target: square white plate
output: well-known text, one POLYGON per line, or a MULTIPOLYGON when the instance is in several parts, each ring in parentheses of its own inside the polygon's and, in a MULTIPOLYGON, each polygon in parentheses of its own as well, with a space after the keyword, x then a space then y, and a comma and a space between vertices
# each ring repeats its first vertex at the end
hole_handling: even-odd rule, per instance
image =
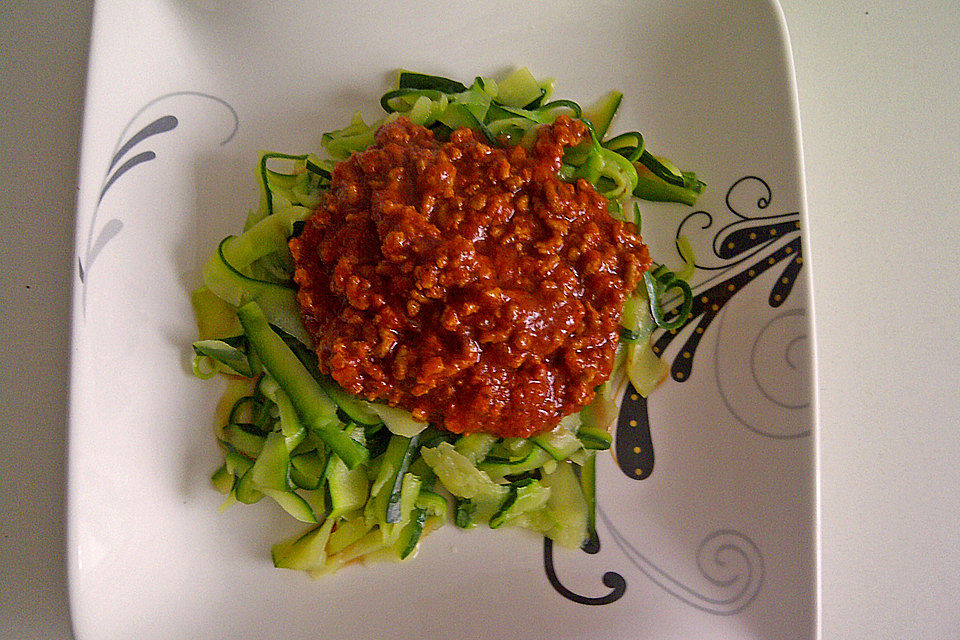
POLYGON ((812 318, 800 230, 805 214, 794 80, 781 12, 773 0, 660 0, 546 3, 489 1, 470 6, 438 2, 360 4, 235 2, 216 0, 105 0, 96 5, 80 175, 69 460, 69 569, 73 624, 81 640, 175 638, 753 638, 797 640, 816 636, 816 544, 812 318), (600 552, 552 550, 527 532, 444 529, 424 540, 416 560, 398 565, 356 566, 319 581, 271 567, 269 545, 297 528, 272 503, 217 511, 221 498, 208 484, 219 455, 209 424, 219 388, 191 377, 188 352, 195 330, 188 294, 197 285, 200 265, 222 236, 236 230, 257 196, 254 168, 260 150, 318 151, 321 132, 343 126, 357 107, 371 118, 394 70, 401 67, 460 78, 499 74, 517 64, 558 79, 558 95, 587 103, 613 87, 627 96, 613 132, 639 128, 652 149, 697 172, 709 185, 698 206, 646 205, 644 233, 655 259, 677 266, 676 234, 688 235, 697 254, 694 318, 678 333, 656 334, 673 374, 647 403, 626 395, 614 451, 599 458, 600 552))

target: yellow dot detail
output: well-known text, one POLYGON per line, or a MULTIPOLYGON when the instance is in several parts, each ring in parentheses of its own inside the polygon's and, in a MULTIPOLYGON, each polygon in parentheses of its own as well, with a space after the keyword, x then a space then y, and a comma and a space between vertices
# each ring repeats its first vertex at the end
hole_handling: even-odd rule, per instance
POLYGON ((683 357, 687 359, 691 358, 691 353, 689 352, 684 352, 683 355, 683 357))
POLYGON ((735 243, 731 242, 728 243, 728 248, 733 249, 735 248, 735 243))
POLYGON ((682 379, 684 376, 683 372, 678 372, 677 371, 676 376, 678 379, 682 379))
POLYGON ((727 287, 729 291, 734 291, 735 289, 735 285, 731 283, 727 287))
POLYGON ((792 248, 788 246, 789 247, 785 247, 784 251, 787 255, 788 254, 792 253, 792 248))
POLYGON ((696 330, 697 333, 702 334, 704 331, 703 327, 697 327, 696 330))
POLYGON ((717 311, 719 310, 719 306, 717 304, 713 304, 711 307, 711 308, 713 311, 717 311))
POLYGON ((639 399, 639 398, 638 394, 631 394, 630 399, 633 401, 638 401, 639 399))
POLYGON ((782 279, 781 277, 781 282, 785 284, 789 284, 789 278, 785 277, 784 277, 782 279))
POLYGON ((751 240, 756 239, 757 236, 756 233, 752 232, 748 235, 751 240))
POLYGON ((776 235, 777 232, 776 229, 770 229, 770 235, 776 235))
POLYGON ((748 275, 751 277, 755 276, 756 274, 755 270, 752 269, 748 271, 748 275))
POLYGON ((775 263, 775 259, 771 257, 772 258, 768 258, 768 264, 772 264, 771 265, 775 263))
POLYGON ((639 476, 643 474, 642 469, 638 468, 636 468, 635 471, 635 475, 639 476))
POLYGON ((707 303, 709 302, 709 298, 707 296, 703 296, 701 299, 702 303, 706 304, 707 303))
POLYGON ((634 453, 638 454, 641 452, 641 448, 638 446, 633 448, 634 453))
POLYGON ((629 426, 633 427, 637 427, 638 426, 638 422, 635 420, 630 420, 629 422, 629 426))
POLYGON ((795 223, 795 227, 798 229, 802 228, 801 227, 801 225, 799 221, 795 223))
POLYGON ((802 264, 803 262, 803 260, 801 256, 797 256, 796 259, 795 258, 797 264, 802 264))
POLYGON ((774 295, 774 301, 779 301, 781 300, 781 296, 778 294, 774 295))

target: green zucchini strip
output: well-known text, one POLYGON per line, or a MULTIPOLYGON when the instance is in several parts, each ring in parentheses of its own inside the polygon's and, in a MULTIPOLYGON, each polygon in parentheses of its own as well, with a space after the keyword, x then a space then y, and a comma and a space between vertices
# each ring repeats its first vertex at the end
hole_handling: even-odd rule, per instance
POLYGON ((674 165, 664 158, 655 156, 644 150, 639 159, 635 164, 638 175, 638 183, 632 194, 642 199, 654 201, 677 202, 693 206, 705 187, 705 183, 699 180, 694 172, 679 171, 674 165))
POLYGON ((454 93, 458 93, 466 91, 467 87, 460 82, 443 77, 401 70, 399 73, 398 82, 399 88, 404 89, 434 90, 449 94, 454 93))
POLYGON ((306 427, 318 436, 352 469, 367 459, 368 452, 341 430, 334 403, 322 390, 319 385, 279 335, 271 329, 263 312, 257 302, 250 302, 238 308, 238 317, 253 348, 266 370, 287 395, 306 427))
MULTIPOLYGON (((255 375, 254 368, 249 360, 245 351, 222 340, 202 340, 193 343, 193 348, 197 358, 209 358, 229 369, 228 373, 234 373, 247 377, 255 375)), ((194 364, 195 372, 198 366, 194 364)))
POLYGON ((650 310, 654 321, 658 327, 667 330, 677 329, 685 324, 692 308, 692 290, 687 282, 679 278, 675 274, 661 265, 651 273, 650 271, 644 272, 644 280, 648 297, 650 301, 650 310), (661 307, 661 299, 666 292, 674 289, 678 290, 682 297, 681 305, 671 320, 667 320, 661 307))
POLYGON ((688 281, 694 275, 696 267, 696 257, 688 238, 684 235, 680 235, 676 240, 676 245, 677 249, 684 261, 684 265, 676 274, 677 279, 688 281))
POLYGON ((586 502, 587 525, 587 537, 584 543, 597 540, 596 523, 596 454, 592 453, 586 460, 581 468, 579 479, 582 493, 586 502))
POLYGON ((312 344, 312 339, 303 326, 295 290, 287 286, 252 278, 244 274, 228 261, 226 255, 230 253, 233 241, 237 240, 237 236, 229 236, 220 243, 217 251, 203 266, 203 277, 206 287, 216 295, 234 307, 238 307, 250 301, 257 301, 270 322, 306 344, 312 344))

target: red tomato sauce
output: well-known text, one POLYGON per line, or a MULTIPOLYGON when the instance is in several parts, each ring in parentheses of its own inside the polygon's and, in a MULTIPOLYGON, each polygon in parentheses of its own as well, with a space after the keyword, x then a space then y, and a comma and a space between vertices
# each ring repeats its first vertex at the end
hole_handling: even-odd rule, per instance
POLYGON ((580 410, 594 398, 594 388, 611 375, 624 297, 635 289, 651 261, 635 226, 610 217, 606 199, 584 180, 571 184, 558 178, 564 149, 590 139, 584 123, 564 116, 541 128, 533 148, 489 146, 468 129, 455 130, 447 143, 437 142, 432 132, 403 118, 379 128, 373 146, 336 165, 328 195, 298 237, 290 241, 304 322, 315 341, 320 367, 349 392, 410 410, 416 417, 453 432, 486 432, 502 436, 528 436, 554 427, 564 415, 580 410))

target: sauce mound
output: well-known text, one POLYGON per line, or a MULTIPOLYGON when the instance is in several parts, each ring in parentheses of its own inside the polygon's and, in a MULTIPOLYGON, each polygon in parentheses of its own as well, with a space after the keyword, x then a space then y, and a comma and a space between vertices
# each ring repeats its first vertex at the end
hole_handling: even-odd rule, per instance
POLYGON ((607 200, 583 179, 572 185, 558 178, 564 148, 589 139, 584 123, 561 115, 552 125, 542 127, 532 149, 490 147, 468 129, 455 130, 447 143, 438 142, 430 131, 403 118, 379 128, 373 145, 335 166, 328 195, 298 237, 290 241, 304 322, 314 339, 320 368, 349 392, 410 410, 418 418, 457 433, 482 431, 502 436, 528 436, 554 427, 564 415, 580 410, 594 398, 594 388, 611 374, 625 295, 634 290, 651 260, 634 224, 615 220, 607 213, 607 200))

